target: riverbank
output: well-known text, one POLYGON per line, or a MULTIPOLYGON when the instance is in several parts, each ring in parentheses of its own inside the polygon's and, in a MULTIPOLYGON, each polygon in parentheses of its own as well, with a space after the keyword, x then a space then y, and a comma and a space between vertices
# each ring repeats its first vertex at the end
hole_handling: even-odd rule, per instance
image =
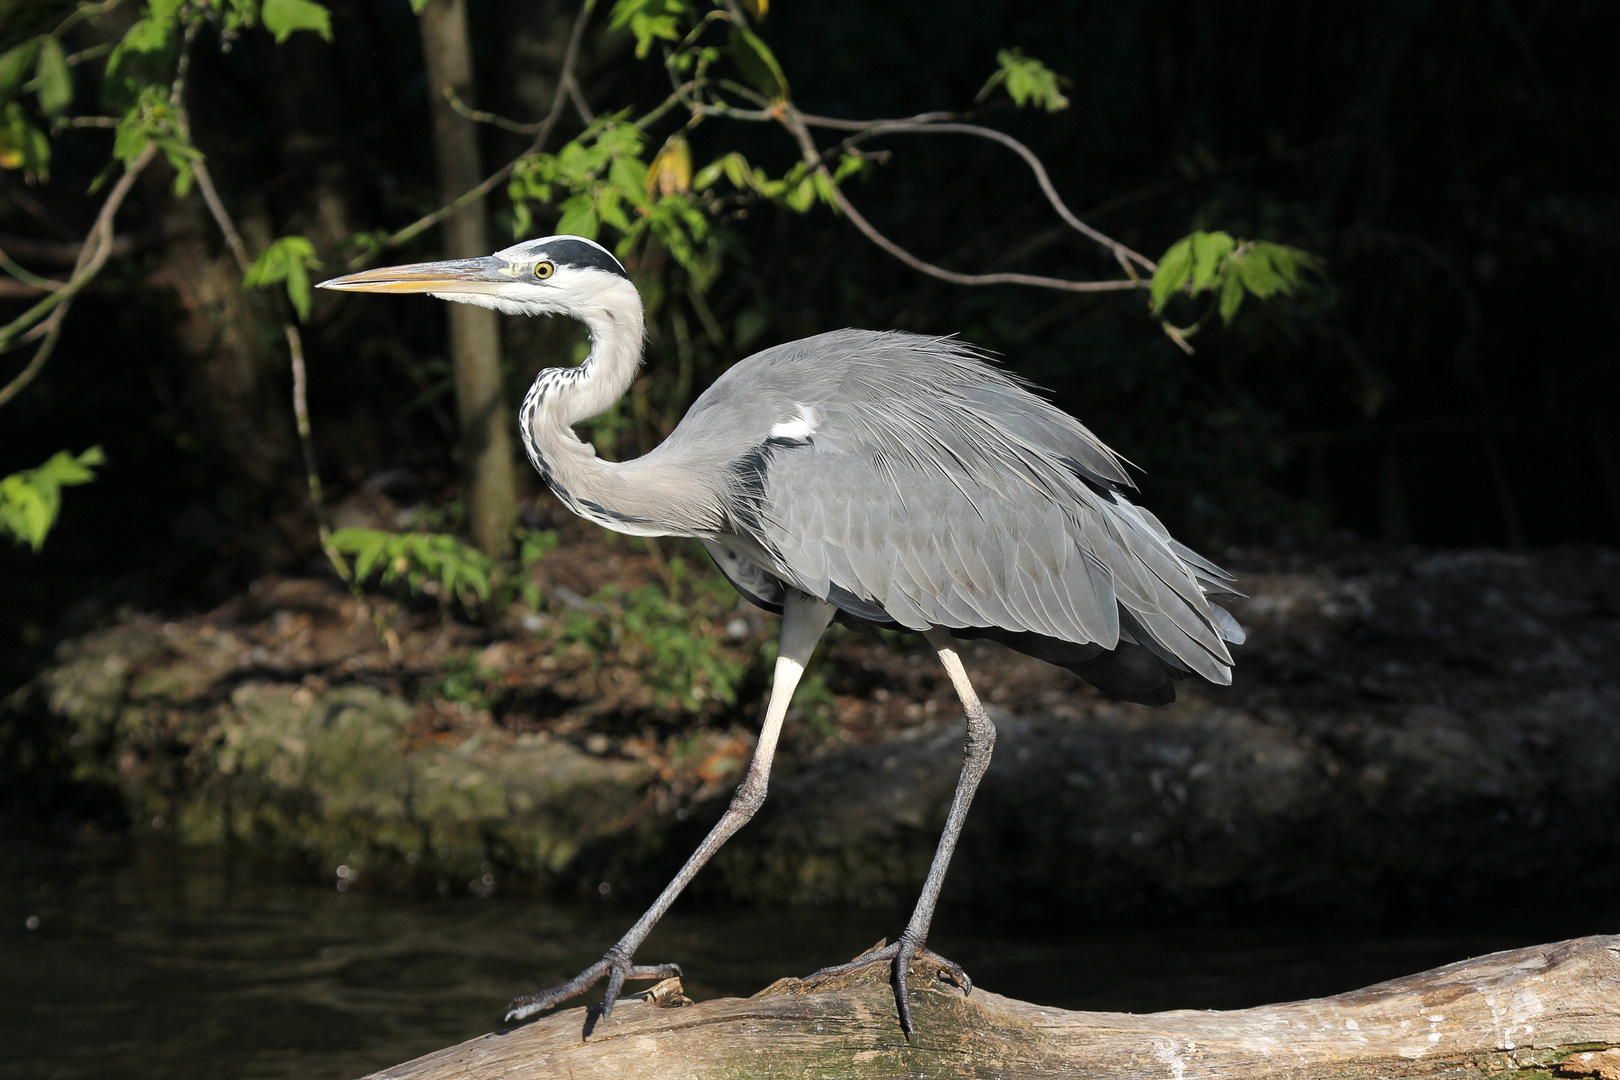
MULTIPOLYGON (((1070 910, 1115 918, 1159 910, 1283 910, 1336 913, 1457 905, 1616 883, 1620 849, 1620 555, 1592 547, 1522 554, 1365 549, 1229 552, 1249 598, 1234 609, 1251 632, 1230 690, 1182 685, 1181 701, 1160 710, 1109 702, 1063 672, 980 642, 966 656, 1002 734, 947 888, 948 904, 1004 913, 1070 910)), ((773 622, 696 579, 676 579, 675 611, 648 610, 634 590, 667 581, 668 563, 579 533, 541 564, 544 608, 485 626, 403 606, 391 615, 392 648, 345 591, 319 578, 266 578, 220 608, 179 618, 127 610, 58 649, 55 661, 6 701, 1 715, 12 790, 102 809, 75 827, 168 833, 189 845, 233 844, 299 863, 338 888, 410 888, 451 894, 531 887, 555 894, 640 897, 656 889, 715 817, 748 760, 773 622), (684 663, 713 673, 675 686, 669 670, 684 663), (641 630, 590 637, 627 621, 641 630)), ((912 896, 930 858, 961 757, 959 711, 931 656, 841 631, 830 637, 802 708, 793 715, 766 808, 698 880, 698 893, 729 902, 894 904, 912 896)))

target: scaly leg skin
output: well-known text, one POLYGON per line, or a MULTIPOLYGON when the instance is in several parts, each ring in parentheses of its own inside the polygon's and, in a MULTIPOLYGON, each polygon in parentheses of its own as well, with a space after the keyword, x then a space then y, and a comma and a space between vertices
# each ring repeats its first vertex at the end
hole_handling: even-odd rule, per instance
POLYGON ((834 609, 824 602, 790 591, 785 599, 780 643, 770 700, 750 768, 723 816, 646 913, 598 962, 566 982, 545 991, 512 1000, 505 1018, 508 1023, 523 1020, 586 990, 606 974, 609 981, 602 1005, 601 1020, 608 1019, 626 979, 663 978, 682 973, 677 965, 633 966, 633 955, 686 886, 716 851, 756 813, 766 796, 770 768, 789 702, 818 640, 830 622, 834 609))
POLYGON ((915 1031, 907 995, 910 960, 919 955, 937 962, 966 993, 971 993, 972 982, 960 966, 928 951, 924 946, 948 866, 975 791, 989 764, 997 733, 969 680, 947 630, 935 626, 925 636, 934 647, 961 700, 967 725, 963 768, 938 848, 914 911, 902 935, 895 943, 868 953, 848 963, 823 969, 811 977, 842 974, 877 962, 892 961, 892 982, 901 1027, 909 1043, 915 1031))

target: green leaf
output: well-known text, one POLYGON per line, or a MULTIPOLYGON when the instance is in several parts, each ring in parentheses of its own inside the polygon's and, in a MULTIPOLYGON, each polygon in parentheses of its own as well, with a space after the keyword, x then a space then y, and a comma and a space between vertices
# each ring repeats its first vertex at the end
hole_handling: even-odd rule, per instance
POLYGON ((557 224, 557 233, 595 239, 599 230, 599 225, 594 206, 587 197, 577 196, 563 203, 563 213, 557 224))
POLYGON ((0 168, 21 170, 27 180, 49 180, 50 143, 44 133, 31 123, 25 110, 17 102, 7 102, 0 106, 0 168))
POLYGON ((765 96, 773 100, 783 100, 789 96, 787 80, 779 63, 770 49, 757 35, 745 27, 738 26, 733 29, 730 41, 730 52, 739 69, 748 81, 765 96))
POLYGON ((332 37, 330 12, 323 6, 310 0, 265 0, 261 12, 262 25, 273 34, 277 44, 283 43, 292 33, 303 30, 316 32, 325 40, 330 41, 332 37))
POLYGON ((1214 287, 1224 268, 1223 264, 1236 247, 1236 242, 1229 234, 1222 232, 1194 232, 1192 236, 1193 265, 1189 290, 1193 295, 1214 287))
POLYGON ((636 205, 644 205, 647 201, 648 167, 639 160, 631 157, 616 157, 609 168, 608 182, 621 191, 625 198, 636 205))
POLYGON ((427 5, 428 0, 409 0, 414 14, 420 15, 427 5))
POLYGON ((414 593, 430 580, 437 581, 447 594, 445 599, 458 598, 467 601, 466 593, 457 594, 465 586, 482 601, 490 597, 493 564, 488 556, 452 536, 434 533, 391 533, 379 530, 351 527, 338 530, 331 535, 329 542, 334 550, 354 558, 356 580, 364 581, 376 572, 384 585, 404 580, 414 593))
POLYGON ((29 71, 35 68, 40 44, 46 38, 35 38, 18 45, 0 55, 0 102, 8 102, 14 97, 26 78, 29 71))
POLYGON ((681 35, 681 23, 695 20, 694 8, 685 0, 617 0, 609 24, 609 30, 629 29, 637 41, 636 53, 637 59, 645 59, 654 40, 680 41, 681 35))
POLYGON ((151 18, 164 22, 173 22, 185 0, 148 0, 148 9, 151 18))
POLYGON ((46 37, 42 41, 36 66, 34 79, 29 85, 37 94, 41 110, 48 116, 54 118, 70 107, 74 95, 71 75, 62 46, 54 37, 46 37))
POLYGON ((1221 286, 1219 296, 1219 313, 1224 325, 1230 325, 1243 301, 1245 284, 1241 275, 1236 272, 1227 275, 1221 286))
POLYGON ((40 467, 0 478, 0 533, 10 533, 17 542, 29 545, 36 552, 41 548, 59 513, 61 488, 86 483, 95 478, 94 469, 106 462, 101 446, 94 446, 77 456, 61 450, 40 467))
POLYGON ((308 319, 311 300, 311 290, 307 269, 310 265, 319 266, 312 243, 304 236, 292 235, 277 240, 267 247, 255 261, 244 278, 243 287, 247 289, 260 288, 283 281, 288 296, 301 322, 308 319))
POLYGON ((173 22, 154 18, 143 18, 133 23, 109 56, 105 73, 108 77, 117 76, 127 55, 148 56, 162 52, 171 45, 173 22))
POLYGON ((309 316, 311 297, 311 287, 305 265, 301 262, 295 262, 289 266, 286 281, 286 291, 300 322, 306 322, 309 316))
POLYGON ((1150 284, 1151 312, 1156 315, 1163 309, 1170 296, 1186 284, 1192 268, 1192 237, 1188 236, 1174 243, 1160 259, 1150 284))
POLYGON ((816 189, 811 176, 806 176, 784 196, 784 201, 788 207, 796 212, 802 213, 808 210, 814 202, 816 197, 816 189))
POLYGON ((1067 108, 1071 102, 1059 91, 1059 77, 1038 60, 1024 56, 1020 48, 998 51, 997 58, 999 67, 975 97, 975 102, 984 101, 997 86, 1004 85, 1016 106, 1034 105, 1048 112, 1055 112, 1067 108))

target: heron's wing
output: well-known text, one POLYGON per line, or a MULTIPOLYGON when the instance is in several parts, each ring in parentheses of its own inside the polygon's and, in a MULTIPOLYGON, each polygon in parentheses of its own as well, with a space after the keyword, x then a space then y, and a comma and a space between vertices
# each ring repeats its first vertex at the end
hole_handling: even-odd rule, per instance
POLYGON ((769 569, 796 587, 866 619, 917 629, 992 627, 1113 649, 1122 641, 1139 643, 1178 669, 1192 670, 1217 683, 1229 683, 1231 660, 1224 641, 1226 624, 1207 600, 1199 577, 1220 572, 1184 562, 1157 521, 1093 479, 1016 444, 1004 462, 992 463, 959 431, 929 434, 920 416, 902 416, 898 427, 910 439, 935 440, 923 454, 914 440, 906 453, 872 430, 895 420, 862 414, 862 406, 819 405, 817 430, 798 439, 768 438, 732 465, 728 503, 739 531, 750 536, 775 564, 769 569))
POLYGON ((689 470, 714 475, 729 525, 770 573, 863 619, 910 627, 988 628, 1111 649, 1122 643, 1141 645, 1174 669, 1195 671, 1218 683, 1231 681, 1227 642, 1241 636, 1234 622, 1205 597, 1228 589, 1224 573, 1171 539, 1157 520, 1124 498, 1130 483, 1121 460, 1086 428, 957 340, 845 330, 778 346, 741 362, 716 381, 652 458, 678 458, 689 470))

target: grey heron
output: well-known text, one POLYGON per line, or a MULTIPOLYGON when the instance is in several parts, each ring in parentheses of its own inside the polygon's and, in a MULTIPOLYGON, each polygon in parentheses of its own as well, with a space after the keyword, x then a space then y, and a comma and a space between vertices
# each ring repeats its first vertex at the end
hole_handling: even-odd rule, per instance
MULTIPOLYGON (((965 761, 938 848, 912 915, 896 942, 828 972, 888 961, 901 1025, 909 1039, 913 1027, 906 984, 910 961, 924 948, 938 896, 972 798, 991 757, 996 732, 963 667, 954 641, 986 638, 1068 669, 1116 698, 1156 705, 1175 699, 1174 679, 1190 674, 1228 685, 1241 628, 1212 598, 1233 594, 1229 574, 1173 539, 1155 517, 1126 498, 1133 486, 1119 457, 1082 425, 958 339, 845 329, 775 346, 736 363, 700 396, 666 440, 641 458, 617 463, 601 460, 572 427, 607 410, 626 393, 643 358, 644 310, 637 290, 619 260, 591 239, 555 236, 519 243, 489 256, 375 269, 322 282, 330 289, 427 294, 515 314, 572 316, 589 328, 591 352, 578 366, 541 370, 519 409, 521 434, 529 459, 561 501, 582 517, 623 534, 698 538, 742 596, 783 616, 773 683, 752 762, 723 816, 645 914, 600 960, 566 983, 513 1002, 507 1020, 521 1020, 608 979, 601 1016, 607 1019, 626 979, 678 975, 675 965, 636 965, 633 958, 653 927, 705 863, 760 807, 789 701, 818 641, 831 622, 921 632, 937 654, 962 703, 966 720, 965 761)), ((934 956, 968 993, 972 984, 958 966, 934 956)))

